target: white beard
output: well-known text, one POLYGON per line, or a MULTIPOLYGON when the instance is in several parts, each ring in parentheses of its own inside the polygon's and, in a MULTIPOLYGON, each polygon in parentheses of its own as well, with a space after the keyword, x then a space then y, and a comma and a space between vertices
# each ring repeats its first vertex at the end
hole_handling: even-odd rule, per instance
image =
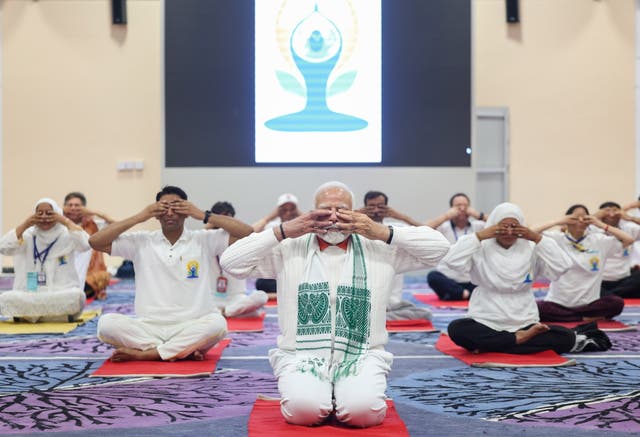
POLYGON ((334 245, 338 244, 344 241, 349 235, 341 232, 335 231, 328 231, 326 234, 318 235, 319 237, 328 243, 334 245))

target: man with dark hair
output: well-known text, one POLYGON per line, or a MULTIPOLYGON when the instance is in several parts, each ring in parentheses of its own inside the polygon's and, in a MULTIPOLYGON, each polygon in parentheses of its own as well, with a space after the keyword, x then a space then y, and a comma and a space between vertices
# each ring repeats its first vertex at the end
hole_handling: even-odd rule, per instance
MULTIPOLYGON (((610 256, 604 266, 603 279, 601 285, 601 296, 616 295, 625 298, 636 298, 640 297, 640 273, 637 269, 632 271, 631 255, 632 247, 626 247, 621 251, 610 256)), ((640 218, 632 216, 622 209, 619 203, 608 201, 601 204, 598 212, 594 215, 607 225, 621 229, 636 241, 640 241, 640 218)), ((602 232, 601 230, 593 226, 589 226, 591 230, 602 232)))
POLYGON ((388 197, 386 194, 379 191, 368 191, 364 197, 364 207, 358 211, 367 215, 373 220, 380 223, 399 225, 405 225, 420 226, 424 224, 413 219, 407 215, 403 214, 388 206, 388 197))
POLYGON ((211 291, 212 277, 211 267, 213 259, 221 254, 232 242, 252 233, 251 227, 231 217, 201 210, 189 201, 185 192, 178 187, 166 186, 158 193, 155 202, 129 218, 113 223, 90 237, 90 245, 97 250, 132 260, 136 270, 135 319, 119 314, 106 314, 101 317, 98 324, 98 338, 117 348, 111 357, 111 361, 148 360, 171 360, 188 358, 199 360, 226 334, 226 321, 216 309, 211 291), (124 232, 136 225, 145 222, 154 217, 160 222, 161 230, 150 231, 124 232), (184 223, 188 216, 220 229, 191 231, 185 228, 184 223))
MULTIPOLYGON (((459 237, 481 231, 485 226, 485 214, 471 207, 469 197, 463 193, 456 193, 449 199, 450 209, 443 214, 427 222, 426 224, 442 233, 451 244, 455 244, 459 237)), ((428 284, 441 300, 468 300, 475 286, 471 281, 468 274, 451 270, 447 265, 440 263, 437 268, 429 273, 427 277, 428 284)))
MULTIPOLYGON (((106 288, 110 280, 110 274, 108 273, 103 254, 94 250, 80 252, 76 252, 75 261, 75 267, 79 278, 87 297, 94 297, 98 299, 106 299, 106 288)), ((64 199, 63 211, 65 216, 81 227, 90 235, 98 231, 99 227, 95 220, 95 216, 101 219, 107 224, 113 223, 113 219, 106 214, 91 210, 86 207, 87 201, 84 194, 76 191, 68 193, 64 199)))
POLYGON ((211 212, 215 214, 224 215, 232 217, 235 217, 235 210, 232 204, 228 202, 224 201, 217 201, 211 208, 211 212))
MULTIPOLYGON (((255 317, 259 315, 261 310, 268 301, 268 296, 264 291, 256 290, 249 294, 246 294, 246 280, 233 277, 223 270, 220 265, 220 257, 216 256, 213 260, 212 267, 213 273, 211 278, 215 279, 213 286, 215 304, 226 317, 255 317)), ((214 204, 211 209, 212 213, 233 217, 235 216, 235 210, 231 203, 224 201, 219 201, 214 204)), ((212 229, 216 229, 215 225, 209 224, 207 228, 212 229)))
MULTIPOLYGON (((421 224, 408 216, 400 213, 388 206, 388 197, 385 193, 378 191, 368 191, 364 197, 364 208, 358 210, 365 214, 375 222, 390 226, 421 226, 421 224)), ((430 320, 432 316, 431 312, 426 308, 419 307, 408 301, 402 299, 402 294, 404 282, 404 274, 398 274, 393 278, 389 302, 386 314, 388 320, 414 320, 423 319, 430 320)))

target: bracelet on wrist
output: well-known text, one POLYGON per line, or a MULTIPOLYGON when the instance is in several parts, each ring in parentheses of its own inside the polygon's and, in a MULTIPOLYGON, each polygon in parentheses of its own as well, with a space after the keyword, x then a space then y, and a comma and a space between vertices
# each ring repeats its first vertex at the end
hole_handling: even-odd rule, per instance
POLYGON ((281 224, 280 222, 279 228, 281 235, 281 236, 283 240, 287 238, 284 231, 283 226, 282 222, 281 224))

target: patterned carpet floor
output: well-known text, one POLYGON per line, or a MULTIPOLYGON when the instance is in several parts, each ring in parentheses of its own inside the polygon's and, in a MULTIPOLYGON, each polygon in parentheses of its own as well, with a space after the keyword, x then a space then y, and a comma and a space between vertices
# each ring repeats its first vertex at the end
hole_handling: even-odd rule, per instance
MULTIPOLYGON (((65 335, 0 335, 0 434, 26 436, 56 432, 60 435, 127 436, 177 436, 188 435, 247 436, 247 419, 257 394, 278 396, 276 382, 267 360, 267 351, 275 346, 278 331, 275 308, 269 308, 263 333, 229 333, 232 342, 224 352, 215 373, 209 377, 177 378, 98 378, 90 376, 111 353, 111 347, 101 343, 95 336, 97 318, 65 335)), ((614 347, 608 352, 568 355, 577 360, 577 366, 556 368, 473 368, 434 349, 438 334, 418 333, 391 333, 388 348, 395 356, 388 391, 412 436, 457 435, 483 435, 574 436, 640 434, 640 333, 633 331, 609 334, 614 347)), ((105 312, 133 313, 134 282, 125 279, 109 287, 107 301, 91 303, 90 308, 99 307, 105 312)), ((433 309, 433 324, 443 331, 451 320, 464 316, 465 310, 433 309)), ((428 293, 424 275, 405 277, 405 297, 410 301, 414 292, 428 293)), ((637 324, 640 319, 640 308, 627 308, 618 319, 628 324, 637 324)), ((10 288, 10 281, 1 277, 0 289, 10 288)))

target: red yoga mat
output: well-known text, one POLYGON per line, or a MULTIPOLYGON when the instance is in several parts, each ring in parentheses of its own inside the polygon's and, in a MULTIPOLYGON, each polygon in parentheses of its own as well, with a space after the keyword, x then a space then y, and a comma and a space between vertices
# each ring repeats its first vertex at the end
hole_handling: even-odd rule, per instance
POLYGON ((386 416, 382 424, 367 428, 350 428, 334 420, 320 426, 311 427, 288 424, 284 419, 280 410, 280 400, 273 400, 257 399, 251 412, 248 423, 248 437, 255 437, 271 436, 286 437, 315 436, 327 436, 336 437, 347 436, 378 437, 398 437, 409 436, 408 430, 398 414, 392 401, 387 399, 388 408, 386 416))
POLYGON ((235 318, 227 318, 227 322, 228 332, 262 332, 264 329, 264 319, 266 315, 264 312, 260 316, 243 318, 239 317, 235 318))
POLYGON ((640 298, 624 298, 624 301, 625 307, 640 307, 640 298))
POLYGON ((439 299, 437 295, 433 293, 429 294, 414 294, 413 297, 419 301, 426 304, 439 308, 461 308, 466 309, 468 307, 469 300, 444 301, 439 299))
POLYGON ((386 320, 386 328, 388 332, 439 332, 439 330, 435 329, 431 321, 423 319, 416 320, 386 320))
POLYGON ((186 377, 213 374, 223 351, 231 341, 231 339, 223 339, 205 355, 205 359, 201 361, 188 360, 166 361, 131 361, 114 363, 108 359, 90 376, 95 377, 121 377, 144 376, 179 377, 186 377))
POLYGON ((476 354, 469 351, 457 345, 445 334, 442 333, 436 344, 437 349, 444 353, 460 360, 473 367, 554 367, 574 365, 576 364, 575 360, 565 358, 553 351, 549 350, 532 354, 512 354, 493 352, 480 353, 476 354))
MULTIPOLYGON (((598 320, 597 323, 599 329, 603 331, 612 332, 637 331, 637 326, 630 325, 614 320, 598 320)), ((563 326, 569 328, 573 328, 586 322, 545 322, 546 324, 551 325, 556 325, 563 326)))

